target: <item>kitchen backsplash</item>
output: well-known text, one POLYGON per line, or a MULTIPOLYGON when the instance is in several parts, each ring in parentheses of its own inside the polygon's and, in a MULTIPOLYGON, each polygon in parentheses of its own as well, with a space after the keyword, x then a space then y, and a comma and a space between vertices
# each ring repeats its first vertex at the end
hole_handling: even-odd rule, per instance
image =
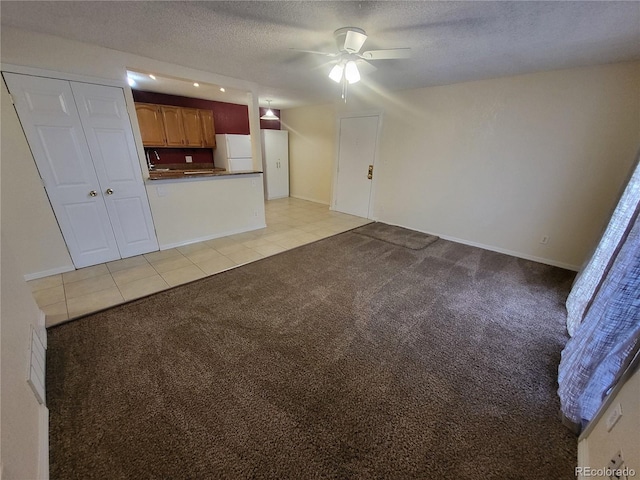
POLYGON ((174 164, 180 164, 187 163, 186 159, 187 155, 192 157, 192 163, 213 163, 213 150, 209 148, 196 148, 192 149, 188 148, 163 148, 145 147, 145 154, 148 153, 148 157, 152 165, 174 164), (157 152, 157 157, 155 152, 157 152))

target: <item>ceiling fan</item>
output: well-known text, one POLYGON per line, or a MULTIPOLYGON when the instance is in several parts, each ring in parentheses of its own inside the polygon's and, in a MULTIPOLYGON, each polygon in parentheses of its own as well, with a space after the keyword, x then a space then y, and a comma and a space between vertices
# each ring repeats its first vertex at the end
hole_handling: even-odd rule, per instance
POLYGON ((371 72, 377 70, 368 60, 402 59, 409 58, 411 54, 411 48, 399 48, 379 50, 360 51, 368 37, 363 29, 356 27, 344 27, 334 31, 334 36, 338 49, 337 53, 306 50, 298 50, 304 52, 338 58, 328 75, 334 82, 342 84, 342 97, 346 103, 347 93, 347 85, 358 82, 361 78, 360 69, 364 72, 371 72))

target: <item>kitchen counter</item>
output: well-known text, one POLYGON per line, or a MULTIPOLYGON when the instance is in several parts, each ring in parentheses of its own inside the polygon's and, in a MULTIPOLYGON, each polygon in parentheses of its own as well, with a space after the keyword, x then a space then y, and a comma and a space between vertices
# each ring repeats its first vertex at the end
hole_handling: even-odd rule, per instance
POLYGON ((215 177, 241 175, 254 174, 260 174, 264 172, 260 171, 251 170, 243 171, 238 171, 230 172, 224 169, 218 168, 211 169, 188 169, 182 170, 178 169, 164 170, 151 170, 149 173, 149 180, 178 179, 200 177, 215 177))

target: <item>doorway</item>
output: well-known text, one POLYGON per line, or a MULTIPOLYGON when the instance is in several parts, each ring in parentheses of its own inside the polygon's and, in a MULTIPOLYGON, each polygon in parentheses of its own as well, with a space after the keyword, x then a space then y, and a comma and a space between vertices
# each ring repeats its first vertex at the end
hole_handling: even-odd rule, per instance
POLYGON ((370 219, 372 215, 373 191, 373 180, 375 176, 375 162, 377 155, 381 118, 381 113, 373 113, 339 118, 338 133, 338 149, 334 188, 333 209, 340 212, 370 219))

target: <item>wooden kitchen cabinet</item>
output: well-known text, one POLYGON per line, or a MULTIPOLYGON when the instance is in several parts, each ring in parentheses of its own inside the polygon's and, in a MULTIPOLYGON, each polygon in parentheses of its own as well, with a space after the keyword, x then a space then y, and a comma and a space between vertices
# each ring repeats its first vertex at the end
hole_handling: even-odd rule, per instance
POLYGON ((203 133, 198 109, 188 108, 181 108, 181 112, 183 124, 185 145, 188 146, 199 147, 203 147, 203 133))
POLYGON ((164 130, 164 126, 159 106, 154 104, 136 103, 135 106, 143 145, 148 146, 165 146, 164 130))
POLYGON ((173 146, 180 147, 185 145, 185 137, 183 125, 183 121, 180 107, 168 106, 161 105, 160 108, 164 126, 166 146, 173 146))
POLYGON ((215 131, 214 121, 213 116, 213 111, 209 110, 199 110, 199 114, 202 133, 203 146, 212 148, 216 146, 215 131))
POLYGON ((200 109, 142 103, 135 103, 143 144, 146 147, 198 147, 211 148, 215 147, 215 130, 213 116, 213 111, 200 109))

